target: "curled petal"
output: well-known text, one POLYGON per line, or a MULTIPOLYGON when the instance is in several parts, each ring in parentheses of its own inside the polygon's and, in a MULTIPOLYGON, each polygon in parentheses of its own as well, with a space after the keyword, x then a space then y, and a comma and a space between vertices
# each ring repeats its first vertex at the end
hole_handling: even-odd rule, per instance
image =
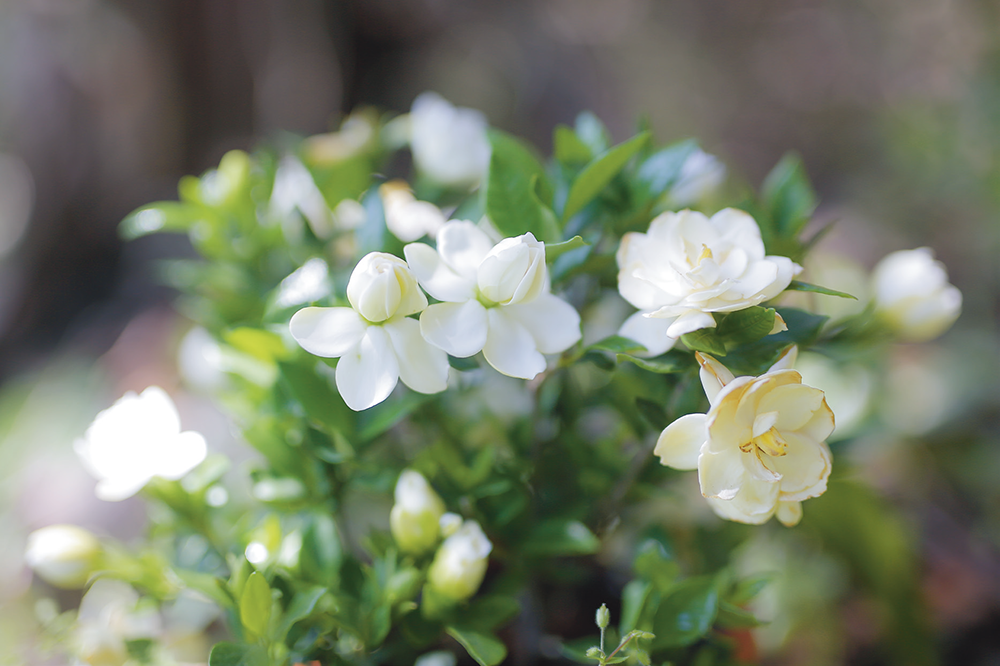
MULTIPOLYGON (((770 372, 781 370, 793 369, 796 363, 798 356, 798 349, 797 345, 792 345, 782 353, 778 360, 767 370, 770 372)), ((776 315, 776 323, 777 321, 778 315, 776 315)), ((783 329, 787 331, 787 326, 783 329)), ((784 324, 783 319, 781 324, 784 324)))
POLYGON ((700 370, 700 378, 705 392, 710 402, 714 404, 719 393, 723 387, 734 380, 735 378, 731 371, 713 357, 696 352, 695 357, 701 367, 700 370))
POLYGON ((581 338, 580 317, 576 310, 567 302, 551 294, 543 293, 536 298, 527 302, 513 304, 503 308, 505 315, 517 321, 530 333, 540 353, 559 353, 566 350, 581 338))
POLYGON ((777 414, 776 427, 781 431, 795 431, 805 426, 822 406, 824 401, 824 393, 818 389, 800 384, 786 384, 770 391, 760 399, 757 409, 758 414, 773 412, 777 414))
POLYGON ((355 411, 360 411, 376 405, 386 399, 396 385, 399 375, 399 366, 388 335, 381 326, 369 326, 361 340, 356 346, 341 356, 336 369, 336 382, 338 389, 346 404, 355 411))
POLYGON ((787 527, 792 527, 798 524, 801 520, 803 513, 801 502, 794 501, 779 501, 775 515, 781 523, 787 527))
POLYGON ((692 470, 697 468, 702 447, 707 438, 706 415, 702 414, 689 414, 679 418, 670 424, 661 432, 653 453, 660 458, 662 464, 680 470, 692 470))
POLYGON ((799 501, 822 494, 825 490, 832 465, 832 459, 828 446, 822 442, 817 442, 793 433, 786 433, 785 438, 788 445, 786 455, 770 459, 770 463, 781 475, 780 489, 781 499, 787 501, 799 501))
POLYGON ((735 448, 727 448, 716 453, 704 446, 698 460, 698 470, 700 487, 703 495, 707 497, 715 497, 725 500, 731 500, 748 480, 742 452, 735 448))
POLYGON ((420 332, 427 341, 455 357, 464 358, 479 352, 486 344, 489 327, 486 309, 475 299, 460 303, 440 303, 429 306, 420 316, 420 332))
POLYGON ((657 356, 664 353, 673 347, 678 339, 667 336, 667 330, 674 320, 669 318, 665 319, 647 317, 648 312, 639 311, 630 316, 622 325, 617 334, 632 339, 646 347, 646 351, 636 354, 637 356, 650 357, 657 356))
POLYGON ((475 287, 474 276, 471 280, 458 274, 444 262, 437 251, 424 243, 412 243, 404 246, 404 255, 411 270, 422 287, 437 300, 449 302, 463 302, 475 297, 475 287))
POLYGON ((289 325, 291 334, 298 344, 311 354, 323 357, 339 357, 357 345, 365 335, 368 325, 357 312, 350 308, 342 307, 329 308, 307 307, 295 313, 292 317, 289 325))
POLYGON ((398 363, 399 377, 406 386, 420 393, 431 394, 446 390, 449 365, 446 352, 430 344, 422 337, 418 321, 410 318, 402 317, 389 320, 383 327, 391 342, 398 363))
MULTIPOLYGON (((702 311, 691 310, 679 316, 667 330, 667 334, 671 337, 678 338, 683 335, 700 329, 716 327, 716 323, 712 315, 702 311)), ((656 316, 656 312, 654 314, 650 316, 656 316)))
POLYGON ((527 379, 532 379, 546 368, 546 363, 529 331, 519 322, 505 313, 506 308, 493 308, 487 311, 489 326, 488 336, 483 351, 486 360, 498 371, 509 376, 527 379))
POLYGON ((493 247, 494 243, 485 232, 478 228, 474 223, 467 221, 450 221, 443 226, 439 232, 437 240, 437 248, 443 261, 449 265, 456 273, 470 281, 475 282, 480 265, 493 247))

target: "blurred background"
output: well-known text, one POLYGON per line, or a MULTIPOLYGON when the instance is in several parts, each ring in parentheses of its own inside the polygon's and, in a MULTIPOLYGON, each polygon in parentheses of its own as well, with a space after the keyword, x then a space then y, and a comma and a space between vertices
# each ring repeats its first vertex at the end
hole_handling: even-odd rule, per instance
MULTIPOLYGON (((589 108, 606 122, 616 142, 628 137, 644 117, 661 143, 693 137, 728 165, 730 181, 755 188, 786 151, 800 154, 822 200, 815 224, 838 222, 820 248, 845 255, 868 269, 888 251, 931 245, 964 295, 964 312, 955 329, 935 345, 897 348, 885 381, 899 396, 872 410, 876 434, 852 443, 848 454, 893 511, 912 551, 937 644, 949 664, 1000 664, 1000 356, 996 326, 1000 299, 1000 5, 993 0, 757 0, 749 3, 726 0, 337 0, 1 0, 0 16, 0 531, 0 602, 23 597, 31 578, 21 563, 24 533, 53 522, 74 522, 126 540, 142 528, 142 501, 100 504, 70 448, 96 413, 123 393, 153 383, 176 388, 175 352, 186 325, 170 309, 172 294, 156 280, 155 260, 189 253, 185 239, 159 235, 123 245, 115 229, 127 212, 148 201, 175 198, 178 177, 214 167, 226 151, 280 138, 328 131, 359 104, 405 113, 416 94, 432 89, 456 104, 482 109, 492 124, 525 137, 549 155, 552 128, 589 108)), ((773 640, 773 664, 885 663, 871 650, 884 622, 864 585, 852 585, 835 561, 819 561, 794 600, 802 623, 820 623, 813 633, 789 626, 773 640)), ((177 397, 185 427, 201 430, 218 449, 234 445, 226 422, 201 401, 177 397)), ((32 619, 0 610, 0 643, 23 644, 32 619)))

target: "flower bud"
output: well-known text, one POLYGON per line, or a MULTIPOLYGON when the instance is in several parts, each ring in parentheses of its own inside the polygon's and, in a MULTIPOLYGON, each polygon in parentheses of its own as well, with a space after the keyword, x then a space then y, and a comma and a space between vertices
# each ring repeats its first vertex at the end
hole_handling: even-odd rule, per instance
POLYGON ((445 540, 437 551, 428 573, 428 583, 438 594, 455 602, 464 601, 475 594, 482 582, 488 563, 488 556, 492 549, 492 545, 476 521, 466 521, 459 530, 445 540))
POLYGON ((372 252, 361 259, 352 273, 346 290, 348 299, 355 310, 368 321, 375 323, 384 321, 396 315, 404 316, 418 312, 427 307, 427 300, 406 263, 402 259, 386 253, 372 252))
POLYGON ((491 148, 486 132, 487 124, 485 116, 478 110, 456 107, 435 93, 427 92, 415 98, 410 112, 411 146, 415 164, 419 171, 433 180, 446 186, 463 187, 472 185, 481 180, 489 165, 491 148))
POLYGON ((881 316, 903 339, 911 341, 925 341, 935 338, 947 330, 957 318, 961 310, 962 296, 959 290, 949 283, 946 269, 942 263, 934 260, 932 251, 927 247, 894 252, 884 257, 874 269, 872 279, 876 308, 881 316))
POLYGON ((419 555, 433 549, 439 539, 440 532, 439 521, 445 512, 444 503, 422 475, 416 471, 406 470, 400 476, 395 489, 395 503, 390 514, 390 530, 397 544, 403 552, 419 555))
POLYGON ((604 603, 598 609, 596 613, 596 625, 602 630, 608 627, 610 620, 610 612, 604 603))
POLYGON ((78 589, 84 586, 92 573, 99 568, 103 554, 102 546, 94 535, 88 531, 72 525, 53 525, 35 531, 28 536, 25 560, 38 576, 50 584, 65 589, 78 589))
POLYGON ((493 247, 478 267, 477 280, 479 291, 487 300, 504 305, 533 300, 546 288, 547 278, 544 244, 536 240, 530 232, 518 237, 505 239, 493 247))

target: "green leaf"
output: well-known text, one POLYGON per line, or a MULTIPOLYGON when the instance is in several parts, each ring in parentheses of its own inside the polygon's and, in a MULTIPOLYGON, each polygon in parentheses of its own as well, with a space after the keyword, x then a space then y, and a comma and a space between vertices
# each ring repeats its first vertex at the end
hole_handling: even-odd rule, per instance
POLYGON ((223 642, 215 645, 209 656, 209 666, 268 666, 269 662, 266 652, 261 647, 254 645, 238 644, 223 642))
POLYGON ((600 193, 622 169, 629 160, 648 142, 650 136, 649 132, 644 132, 598 156, 583 169, 571 186, 562 217, 564 222, 570 219, 600 193))
POLYGON ((624 586, 622 593, 622 604, 619 631, 623 635, 637 627, 644 607, 653 587, 651 583, 640 580, 632 580, 624 586))
POLYGON ((295 594, 289 606, 282 615, 281 621, 276 631, 276 640, 282 641, 295 623, 309 616, 313 611, 319 601, 327 591, 327 587, 319 586, 314 586, 295 594))
POLYGON ((334 519, 328 513, 316 511, 310 518, 310 522, 303 532, 299 561, 300 570, 304 579, 327 587, 335 587, 343 557, 343 550, 334 519))
POLYGON ((149 234, 161 232, 186 232, 197 222, 205 218, 208 211, 204 208, 180 202, 165 201, 149 204, 141 207, 128 215, 119 226, 119 233, 124 240, 132 240, 149 234))
POLYGON ((681 336, 681 340, 687 348, 693 351, 701 351, 716 356, 726 356, 726 347, 724 341, 719 338, 714 329, 709 328, 697 330, 681 336))
POLYGON ((234 600, 228 589, 224 580, 210 574, 182 569, 176 569, 175 572, 187 587, 204 595, 224 608, 231 608, 234 604, 234 600))
POLYGON ((698 149, 698 144, 693 140, 687 140, 666 147, 649 156, 638 168, 635 179, 640 200, 657 199, 669 190, 680 177, 683 167, 689 156, 698 149))
POLYGON ((761 198, 766 210, 770 215, 772 227, 770 231, 776 236, 775 240, 796 239, 807 224, 817 204, 816 196, 807 177, 800 157, 793 154, 786 154, 766 177, 762 187, 761 198))
POLYGON ((360 413, 358 421, 358 436, 361 442, 368 441, 387 431, 407 416, 432 399, 430 395, 410 391, 396 398, 391 398, 379 404, 360 413))
POLYGON ((667 427, 670 421, 664 408, 660 404, 642 397, 637 397, 635 400, 636 408, 654 430, 660 431, 667 427))
POLYGON ((507 650, 504 644, 493 635, 462 629, 452 626, 448 626, 445 631, 463 646, 472 658, 482 666, 495 666, 503 661, 507 655, 507 650))
POLYGON ((315 369, 317 361, 311 355, 302 363, 283 363, 279 365, 282 375, 295 398, 301 403, 307 415, 319 423, 340 431, 349 437, 352 432, 356 417, 354 412, 349 409, 337 391, 332 388, 328 381, 318 375, 315 369))
POLYGON ((653 584, 661 592, 667 592, 673 588, 680 572, 679 566, 675 560, 669 556, 662 543, 652 537, 640 544, 633 566, 636 574, 653 584))
POLYGON ((716 338, 721 339, 729 347, 756 341, 768 335, 774 327, 775 316, 776 312, 773 308, 766 308, 759 306, 756 306, 727 314, 721 321, 715 331, 716 338))
POLYGON ((564 657, 578 663, 591 664, 599 657, 594 655, 594 650, 599 651, 598 645, 600 641, 599 636, 594 636, 563 641, 560 641, 558 647, 560 654, 564 657))
POLYGON ((715 623, 721 628, 726 629, 740 629, 757 627, 767 623, 758 619, 752 612, 725 601, 720 601, 719 606, 719 612, 715 623))
POLYGON ((240 327, 224 332, 223 337, 224 341, 234 348, 262 361, 269 362, 286 359, 290 354, 280 335, 271 331, 249 327, 240 327))
POLYGON ((656 638, 653 642, 653 650, 691 644, 707 634, 715 620, 718 612, 718 597, 717 582, 714 576, 702 576, 685 580, 675 586, 671 592, 664 597, 654 617, 653 628, 656 638))
POLYGON ((858 300, 856 297, 848 293, 835 290, 809 283, 793 280, 786 289, 790 291, 798 291, 816 293, 826 295, 834 296, 847 299, 858 300))
POLYGON ((272 601, 271 590, 264 576, 258 572, 252 572, 248 578, 243 589, 240 601, 240 619, 243 626, 251 635, 258 637, 265 636, 271 615, 272 601))
POLYGON ((541 187, 543 200, 548 194, 550 189, 542 166, 529 149, 518 140, 502 132, 491 130, 490 135, 492 150, 488 175, 484 192, 486 214, 500 233, 507 237, 517 236, 529 232, 546 243, 557 242, 562 232, 555 225, 555 218, 546 214, 546 205, 540 201, 536 191, 541 187))
POLYGON ((616 335, 612 335, 597 342, 590 345, 587 350, 605 351, 617 354, 625 354, 633 352, 641 352, 646 351, 645 347, 632 339, 616 335))
POLYGON ((616 361, 621 362, 627 361, 647 371, 659 374, 674 374, 683 372, 690 367, 690 363, 683 357, 676 356, 662 357, 655 359, 646 359, 623 353, 616 354, 616 361))
POLYGON ((513 597, 502 595, 488 595, 475 598, 463 612, 462 623, 478 629, 491 630, 505 623, 519 613, 521 609, 520 603, 513 597))
POLYGON ((748 602, 757 596, 763 589, 777 578, 778 574, 774 572, 764 572, 766 573, 755 574, 737 582, 732 591, 725 599, 730 603, 738 606, 748 602))
POLYGON ((585 164, 590 161, 593 155, 590 149, 571 128, 564 125, 557 125, 554 132, 553 142, 555 158, 560 162, 567 165, 585 164))
POLYGON ((551 263, 566 252, 590 246, 581 236, 577 235, 570 239, 559 243, 546 244, 545 249, 546 262, 551 263))
POLYGON ((599 549, 600 543, 596 536, 582 523, 576 520, 556 519, 550 519, 540 523, 531 530, 522 545, 522 552, 527 555, 536 556, 568 556, 594 554, 599 549))

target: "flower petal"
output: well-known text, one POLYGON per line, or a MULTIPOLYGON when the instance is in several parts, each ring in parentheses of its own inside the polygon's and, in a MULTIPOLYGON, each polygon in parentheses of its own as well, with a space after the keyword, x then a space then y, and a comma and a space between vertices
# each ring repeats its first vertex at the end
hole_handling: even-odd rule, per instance
POLYGON ((716 497, 726 500, 733 499, 748 477, 743 459, 743 455, 738 448, 729 447, 714 453, 706 446, 702 450, 698 460, 698 473, 702 494, 707 497, 716 497))
POLYGON ((478 268, 494 245, 493 241, 480 229, 473 222, 453 220, 445 224, 438 233, 437 242, 437 248, 442 260, 459 275, 473 282, 477 279, 478 268))
POLYGON ((546 361, 537 348, 534 339, 527 329, 519 322, 505 313, 506 308, 493 308, 487 311, 489 326, 488 336, 483 351, 486 360, 498 371, 509 376, 531 380, 546 368, 546 361))
POLYGON ((443 391, 447 388, 449 365, 446 352, 430 344, 422 337, 418 320, 402 317, 389 320, 383 326, 390 339, 399 366, 399 377, 406 386, 420 393, 431 394, 443 391))
POLYGON ((477 301, 473 299, 462 303, 440 303, 429 306, 420 316, 420 331, 424 338, 433 345, 453 356, 462 358, 470 356, 482 350, 487 340, 488 328, 487 310, 477 301))
POLYGON ((721 389, 735 379, 733 373, 727 368, 713 357, 696 352, 695 357, 701 367, 699 373, 700 379, 707 397, 710 403, 714 404, 721 389))
POLYGON ((155 454, 158 459, 155 466, 156 475, 172 480, 176 480, 181 478, 204 460, 207 453, 207 446, 204 437, 199 433, 192 431, 181 432, 176 438, 171 438, 162 449, 155 454))
POLYGON ((368 325, 359 314, 350 308, 342 307, 327 308, 315 307, 307 307, 297 312, 292 316, 289 326, 291 334, 298 344, 311 354, 323 357, 339 357, 358 344, 365 334, 368 325))
POLYGON ((359 343, 341 356, 336 369, 336 382, 338 389, 346 404, 355 411, 361 411, 381 402, 386 399, 396 385, 399 374, 399 367, 388 336, 381 326, 369 326, 359 343))
POLYGON ((673 347, 678 339, 667 336, 667 330, 674 320, 670 318, 652 318, 646 316, 647 312, 639 311, 630 316, 622 325, 617 334, 632 339, 646 347, 646 352, 636 353, 635 356, 650 357, 657 356, 664 353, 673 347))
POLYGON ((710 499, 710 505, 718 515, 731 520, 752 524, 761 524, 767 521, 774 513, 778 505, 778 484, 768 483, 752 479, 748 479, 733 499, 728 501, 710 499))
POLYGON ((422 287, 437 300, 451 302, 463 302, 475 297, 475 281, 459 275, 447 265, 436 250, 423 243, 412 243, 404 246, 404 255, 411 270, 422 287))
MULTIPOLYGON (((706 328, 713 328, 717 325, 711 314, 704 312, 692 310, 681 315, 668 327, 667 334, 671 337, 678 338, 685 334, 698 330, 706 328)), ((655 312, 652 316, 656 316, 655 312)))
POLYGON ((559 353, 566 350, 581 338, 580 317, 575 308, 565 301, 549 293, 543 293, 536 298, 527 302, 518 303, 503 307, 505 315, 517 321, 530 333, 539 351, 546 354, 559 353))
POLYGON ((787 446, 786 455, 779 457, 772 457, 769 462, 782 476, 779 486, 782 500, 789 501, 799 501, 822 494, 825 490, 832 465, 832 458, 827 445, 793 433, 786 433, 787 446))
POLYGON ((792 527, 798 524, 803 516, 803 510, 800 502, 779 501, 776 512, 776 516, 781 523, 787 527, 792 527))
POLYGON ((689 414, 679 418, 670 424, 661 432, 653 453, 660 458, 661 464, 680 470, 692 470, 698 468, 698 462, 702 447, 707 438, 706 414, 689 414))
POLYGON ((825 397, 821 390, 800 384, 787 384, 775 388, 762 397, 757 407, 758 418, 763 413, 775 412, 777 416, 775 425, 781 432, 798 430, 811 420, 813 416, 822 406, 825 397))

